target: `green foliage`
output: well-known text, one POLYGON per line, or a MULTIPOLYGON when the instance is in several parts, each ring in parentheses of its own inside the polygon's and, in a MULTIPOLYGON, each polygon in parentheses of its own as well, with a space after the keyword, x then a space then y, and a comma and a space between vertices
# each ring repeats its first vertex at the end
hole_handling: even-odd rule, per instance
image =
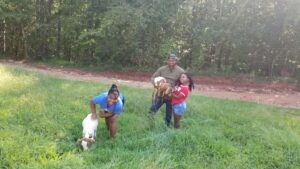
MULTIPOLYGON (((299 73, 300 71, 299 70, 297 75, 297 86, 300 88, 300 73, 299 73)), ((300 69, 300 68, 297 68, 300 69)), ((300 67, 300 66, 299 66, 300 67)))
POLYGON ((38 1, 28 0, 19 1, 15 0, 1 0, 0 5, 1 20, 0 25, 0 53, 15 59, 39 60, 56 59, 63 59, 72 63, 77 63, 85 65, 99 65, 104 64, 119 65, 141 69, 153 69, 162 63, 168 53, 176 53, 181 59, 181 66, 190 71, 199 72, 217 68, 217 72, 224 72, 254 74, 260 76, 287 76, 296 78, 297 67, 300 63, 299 53, 300 33, 300 5, 298 0, 275 1, 271 0, 230 0, 226 1, 220 0, 213 1, 183 0, 172 1, 168 0, 129 0, 125 1, 117 0, 96 0, 84 1, 42 0, 38 1), (4 41, 4 30, 6 37, 4 41))
POLYGON ((92 82, 67 81, 20 70, 13 67, 0 65, 0 97, 5 99, 0 99, 0 168, 294 168, 298 168, 300 161, 300 134, 299 109, 288 109, 261 105, 247 102, 216 99, 191 95, 188 99, 188 108, 183 118, 183 128, 178 130, 166 127, 163 122, 164 108, 156 114, 154 121, 147 119, 148 108, 151 102, 151 90, 119 86, 127 100, 123 113, 117 118, 118 130, 114 142, 110 143, 103 119, 101 119, 98 127, 96 143, 88 151, 84 152, 75 145, 76 139, 81 136, 81 122, 89 111, 89 99, 101 92, 108 90, 110 86, 92 82))

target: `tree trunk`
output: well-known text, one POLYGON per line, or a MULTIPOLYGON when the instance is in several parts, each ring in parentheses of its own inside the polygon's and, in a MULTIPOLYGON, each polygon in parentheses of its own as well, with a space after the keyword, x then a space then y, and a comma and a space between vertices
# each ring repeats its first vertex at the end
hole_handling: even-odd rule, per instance
POLYGON ((217 60, 217 65, 218 71, 221 71, 222 55, 223 47, 223 42, 218 42, 216 46, 216 52, 215 56, 217 60))
POLYGON ((58 17, 57 32, 57 44, 56 53, 57 57, 60 57, 61 47, 61 10, 62 0, 59 0, 59 6, 58 17))
POLYGON ((212 59, 215 54, 215 48, 216 48, 214 44, 209 44, 211 45, 206 44, 205 52, 204 57, 204 62, 202 66, 203 69, 207 69, 207 68, 211 67, 212 63, 212 59))
POLYGON ((49 55, 49 50, 50 52, 49 45, 49 40, 51 29, 51 17, 52 3, 53 1, 52 0, 48 0, 46 4, 46 18, 45 16, 46 23, 46 31, 44 31, 45 35, 44 48, 44 54, 47 58, 49 55))
POLYGON ((43 36, 44 24, 43 26, 44 20, 44 13, 42 9, 43 9, 43 1, 45 0, 36 0, 36 14, 37 30, 36 29, 37 39, 36 56, 35 58, 38 59, 42 59, 44 54, 44 43, 43 36))
POLYGON ((6 53, 6 22, 4 18, 3 23, 3 28, 4 26, 3 33, 3 52, 6 53))
POLYGON ((19 33, 17 27, 14 32, 16 32, 16 34, 14 34, 13 43, 15 43, 16 44, 14 53, 15 59, 18 59, 19 51, 19 41, 17 33, 18 34, 19 33))
POLYGON ((25 60, 28 59, 28 53, 27 44, 26 35, 24 29, 25 28, 21 25, 22 36, 23 42, 24 52, 24 56, 25 60))
POLYGON ((199 11, 197 7, 196 6, 195 4, 192 9, 192 23, 190 33, 191 31, 190 36, 190 49, 187 50, 189 50, 188 55, 188 67, 191 68, 192 68, 193 57, 194 41, 194 36, 195 34, 194 29, 196 26, 198 18, 197 19, 197 14, 199 11))
POLYGON ((191 68, 192 68, 193 58, 193 50, 192 50, 194 46, 194 41, 192 37, 190 44, 191 48, 189 49, 188 50, 188 59, 189 57, 188 62, 188 67, 191 68))
POLYGON ((229 64, 229 57, 231 54, 231 48, 229 47, 227 47, 224 53, 224 65, 228 66, 229 64))

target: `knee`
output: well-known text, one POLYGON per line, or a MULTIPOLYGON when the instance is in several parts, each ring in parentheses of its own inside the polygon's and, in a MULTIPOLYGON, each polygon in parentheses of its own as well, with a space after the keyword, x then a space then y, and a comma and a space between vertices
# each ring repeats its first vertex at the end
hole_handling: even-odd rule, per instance
POLYGON ((110 122, 111 125, 115 125, 116 121, 115 119, 111 119, 110 122))
POLYGON ((110 118, 109 122, 111 125, 115 125, 116 123, 117 118, 114 116, 110 118))

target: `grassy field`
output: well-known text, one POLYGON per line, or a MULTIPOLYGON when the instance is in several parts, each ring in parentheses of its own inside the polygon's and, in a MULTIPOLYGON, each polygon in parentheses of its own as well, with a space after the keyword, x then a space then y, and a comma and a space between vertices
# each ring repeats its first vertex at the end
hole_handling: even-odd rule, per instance
POLYGON ((232 101, 191 95, 188 99, 188 109, 182 122, 183 128, 178 130, 166 127, 163 121, 164 109, 155 115, 154 127, 147 117, 148 108, 151 102, 151 90, 120 86, 122 93, 128 98, 123 112, 118 119, 118 129, 116 138, 112 144, 108 139, 108 134, 104 126, 104 119, 100 120, 97 133, 97 141, 90 150, 84 152, 74 144, 81 135, 81 122, 89 111, 89 99, 93 96, 107 90, 110 86, 99 83, 91 82, 68 81, 21 70, 10 66, 4 66, 0 64, 0 168, 85 168, 127 168, 131 169, 178 168, 213 168, 217 169, 224 168, 278 168, 295 169, 300 167, 300 109, 290 109, 280 108, 239 101, 232 101))

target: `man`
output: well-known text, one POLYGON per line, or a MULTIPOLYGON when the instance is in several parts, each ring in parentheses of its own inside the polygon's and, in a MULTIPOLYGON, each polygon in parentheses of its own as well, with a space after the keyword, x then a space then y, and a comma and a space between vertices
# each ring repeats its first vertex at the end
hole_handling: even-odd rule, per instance
MULTIPOLYGON (((159 76, 166 78, 167 82, 172 86, 170 87, 174 87, 175 85, 176 79, 177 81, 181 74, 185 72, 184 69, 183 69, 177 65, 178 58, 177 58, 175 54, 170 54, 168 57, 167 61, 167 65, 160 67, 152 76, 151 81, 154 86, 154 79, 159 76)), ((157 112, 160 107, 164 104, 166 104, 166 112, 165 119, 166 125, 168 125, 169 126, 171 121, 172 115, 172 109, 171 98, 155 96, 155 98, 149 110, 149 112, 152 116, 155 112, 157 112)))

